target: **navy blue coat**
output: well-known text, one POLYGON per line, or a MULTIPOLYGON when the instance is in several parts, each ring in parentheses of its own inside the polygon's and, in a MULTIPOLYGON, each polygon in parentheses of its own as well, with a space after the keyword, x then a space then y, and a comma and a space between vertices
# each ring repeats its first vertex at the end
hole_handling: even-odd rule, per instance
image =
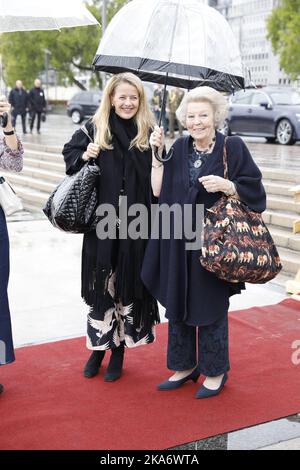
MULTIPOLYGON (((227 314, 229 305, 229 297, 234 294, 240 293, 245 287, 244 283, 233 284, 219 279, 213 274, 207 271, 201 266, 199 260, 200 250, 186 250, 186 239, 174 239, 173 232, 175 226, 171 225, 171 239, 150 239, 146 251, 141 275, 144 283, 150 292, 166 309, 166 317, 173 322, 184 322, 189 325, 196 326, 210 325, 227 314)), ((205 209, 209 208, 221 197, 222 193, 208 193, 197 179, 195 184, 190 186, 188 159, 189 137, 181 137, 174 144, 174 154, 172 159, 165 163, 162 186, 158 204, 169 204, 178 203, 183 207, 183 203, 203 204, 205 209)), ((266 207, 266 194, 261 181, 262 177, 261 173, 251 156, 249 151, 242 139, 236 135, 227 139, 227 147, 229 179, 235 183, 240 198, 254 211, 263 212, 266 207)), ((224 176, 223 159, 224 135, 217 131, 214 150, 200 170, 199 177, 209 175, 224 176)))

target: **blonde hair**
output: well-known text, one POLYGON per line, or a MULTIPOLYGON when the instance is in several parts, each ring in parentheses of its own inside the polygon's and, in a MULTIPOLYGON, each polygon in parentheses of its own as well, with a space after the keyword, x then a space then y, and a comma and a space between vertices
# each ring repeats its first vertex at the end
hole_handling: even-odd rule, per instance
POLYGON ((196 102, 208 102, 212 106, 214 113, 215 129, 220 128, 224 122, 227 116, 228 112, 228 103, 226 97, 219 92, 212 88, 207 86, 203 86, 194 89, 186 93, 181 103, 176 112, 177 117, 183 126, 186 127, 186 120, 188 104, 196 102))
POLYGON ((135 147, 142 151, 149 149, 149 132, 154 126, 155 122, 154 117, 149 107, 143 85, 140 79, 135 75, 129 72, 114 75, 108 82, 105 88, 102 96, 101 103, 93 118, 93 122, 97 129, 94 142, 99 145, 101 149, 114 149, 111 143, 112 139, 112 135, 109 123, 109 118, 112 106, 111 101, 117 86, 122 83, 127 83, 135 87, 138 93, 139 99, 139 107, 134 119, 137 126, 137 134, 131 143, 130 148, 135 147))

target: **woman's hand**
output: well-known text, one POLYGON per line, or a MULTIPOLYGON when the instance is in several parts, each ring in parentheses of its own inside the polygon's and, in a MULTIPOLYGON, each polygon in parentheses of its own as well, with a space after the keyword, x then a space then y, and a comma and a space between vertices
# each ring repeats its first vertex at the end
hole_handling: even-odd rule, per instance
POLYGON ((8 102, 6 97, 3 95, 1 96, 0 97, 0 115, 2 115, 5 113, 7 113, 8 117, 8 121, 7 126, 3 129, 10 131, 8 130, 12 130, 11 117, 11 106, 8 102))
POLYGON ((88 161, 91 159, 95 159, 99 156, 100 150, 100 146, 96 144, 92 143, 90 143, 87 148, 87 149, 82 156, 82 158, 84 161, 88 161))
POLYGON ((210 193, 221 192, 228 193, 232 192, 232 185, 231 181, 218 176, 212 175, 207 175, 209 176, 204 176, 200 178, 198 178, 199 182, 203 185, 206 191, 210 193))
POLYGON ((165 143, 164 129, 156 125, 154 128, 153 132, 151 134, 150 139, 150 143, 152 150, 153 151, 155 151, 157 147, 160 154, 163 150, 165 143))

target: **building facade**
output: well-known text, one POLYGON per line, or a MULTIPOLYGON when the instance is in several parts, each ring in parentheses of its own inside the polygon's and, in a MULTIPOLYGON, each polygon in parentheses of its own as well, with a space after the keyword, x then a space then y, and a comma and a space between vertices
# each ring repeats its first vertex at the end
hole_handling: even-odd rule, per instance
POLYGON ((266 20, 276 6, 278 6, 278 0, 208 0, 207 3, 211 6, 219 10, 227 19, 230 24, 239 45, 240 50, 243 63, 250 72, 251 81, 257 86, 276 85, 288 86, 291 85, 298 87, 300 86, 300 76, 298 81, 292 82, 286 73, 280 69, 279 58, 273 54, 271 43, 267 38, 267 31, 266 20))

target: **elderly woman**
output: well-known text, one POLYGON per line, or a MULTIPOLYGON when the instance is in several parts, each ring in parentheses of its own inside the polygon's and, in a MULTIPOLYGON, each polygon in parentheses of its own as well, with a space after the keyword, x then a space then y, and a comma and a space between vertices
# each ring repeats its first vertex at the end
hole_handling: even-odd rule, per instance
MULTIPOLYGON (((151 239, 146 250, 142 272, 142 279, 149 290, 166 309, 166 316, 169 320, 167 362, 167 367, 176 373, 167 380, 158 385, 158 390, 175 390, 189 380, 197 381, 201 373, 206 380, 196 394, 196 398, 207 398, 218 394, 223 388, 228 378, 228 372, 230 368, 228 346, 228 312, 230 296, 241 292, 245 287, 243 283, 235 284, 221 280, 201 266, 199 261, 200 249, 187 250, 185 239, 174 239, 174 226, 169 239, 151 239), (198 346, 196 339, 196 331, 198 335, 198 346)), ((239 198, 255 211, 261 212, 265 211, 266 201, 265 192, 261 182, 261 173, 252 158, 243 140, 239 136, 228 137, 226 144, 228 159, 229 180, 223 178, 223 153, 225 142, 223 134, 218 131, 226 115, 227 103, 222 94, 208 87, 199 87, 186 94, 177 112, 179 118, 190 134, 180 138, 173 145, 174 151, 173 158, 164 164, 159 163, 153 155, 152 184, 154 194, 159 198, 159 203, 171 205, 177 202, 183 209, 184 203, 201 204, 207 209, 214 205, 223 194, 234 196, 239 198)), ((151 146, 163 151, 164 143, 163 131, 156 127, 150 138, 151 146)))
MULTIPOLYGON (((8 364, 15 360, 13 345, 10 314, 7 291, 9 274, 9 242, 7 229, 5 215, 1 206, 1 198, 0 201, 0 365, 8 364)), ((8 113, 8 121, 6 126, 3 130, 4 137, 0 137, 0 169, 20 172, 22 168, 23 149, 21 143, 17 137, 11 123, 10 105, 4 96, 0 96, 0 115, 8 113)), ((3 387, 0 383, 0 393, 3 393, 3 387)))
MULTIPOLYGON (((111 350, 110 360, 104 377, 105 381, 111 382, 120 378, 122 373, 125 346, 132 348, 153 342, 155 338, 154 326, 159 320, 157 302, 148 292, 142 282, 140 274, 147 238, 120 237, 122 226, 127 232, 126 221, 116 218, 113 222, 116 233, 104 238, 98 238, 95 229, 84 236, 82 255, 82 296, 90 307, 87 332, 87 346, 92 352, 84 368, 84 377, 91 378, 97 375, 106 351, 111 350)), ((74 134, 70 142, 65 145, 63 152, 67 174, 71 175, 78 171, 86 162, 93 159, 100 168, 101 174, 99 180, 99 205, 110 204, 121 218, 120 202, 126 197, 128 206, 138 203, 150 208, 153 196, 151 188, 151 170, 152 154, 148 139, 154 125, 154 118, 149 108, 142 83, 139 78, 130 73, 123 73, 112 77, 106 85, 100 106, 94 117, 74 134)))

